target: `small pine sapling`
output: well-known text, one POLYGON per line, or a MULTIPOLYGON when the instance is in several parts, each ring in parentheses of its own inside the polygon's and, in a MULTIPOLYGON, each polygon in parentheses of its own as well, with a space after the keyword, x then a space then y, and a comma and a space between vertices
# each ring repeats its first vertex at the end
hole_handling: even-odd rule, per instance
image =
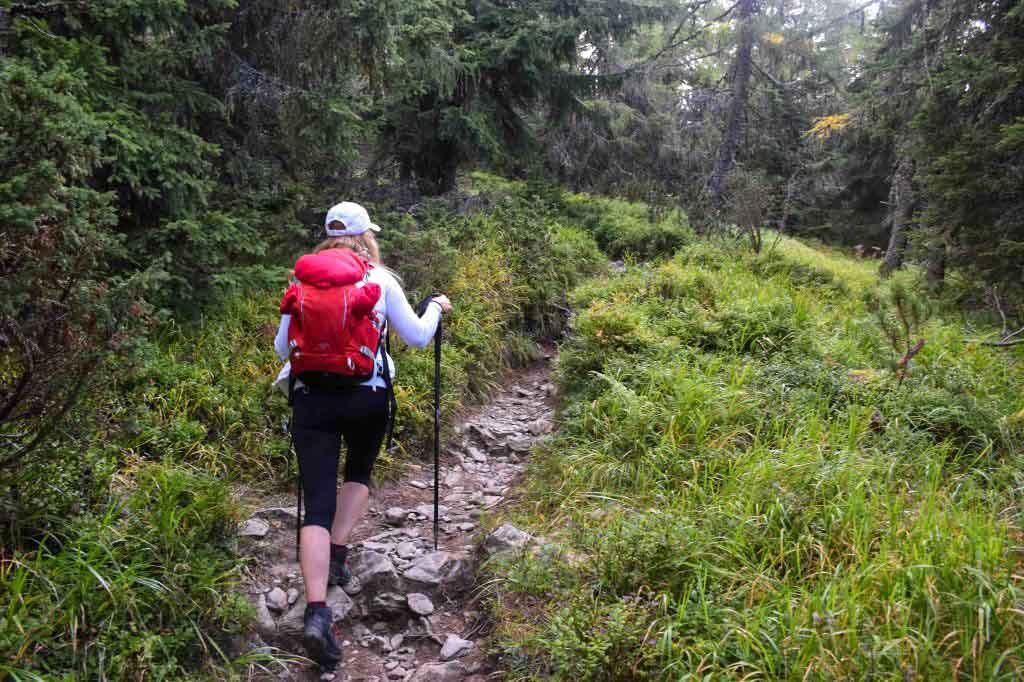
POLYGON ((930 306, 903 284, 894 282, 879 294, 870 294, 866 301, 868 309, 875 314, 883 334, 894 352, 893 371, 898 380, 897 388, 901 387, 907 376, 910 365, 915 356, 923 349, 926 343, 921 331, 931 315, 930 306))

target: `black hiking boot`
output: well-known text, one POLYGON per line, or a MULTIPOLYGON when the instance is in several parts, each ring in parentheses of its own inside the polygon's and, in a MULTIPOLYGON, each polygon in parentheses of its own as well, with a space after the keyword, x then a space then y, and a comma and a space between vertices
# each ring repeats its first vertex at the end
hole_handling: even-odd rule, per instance
POLYGON ((328 586, 339 586, 343 588, 345 592, 351 595, 359 592, 361 588, 358 581, 347 566, 347 557, 348 547, 343 545, 336 545, 332 544, 328 576, 328 586))
POLYGON ((307 606, 305 611, 303 641, 308 657, 324 667, 332 667, 342 660, 342 651, 335 636, 333 629, 333 615, 330 607, 324 606, 313 607, 307 606))
POLYGON ((332 557, 329 565, 328 582, 328 586, 339 586, 344 587, 352 581, 353 575, 348 568, 344 559, 339 560, 332 557))

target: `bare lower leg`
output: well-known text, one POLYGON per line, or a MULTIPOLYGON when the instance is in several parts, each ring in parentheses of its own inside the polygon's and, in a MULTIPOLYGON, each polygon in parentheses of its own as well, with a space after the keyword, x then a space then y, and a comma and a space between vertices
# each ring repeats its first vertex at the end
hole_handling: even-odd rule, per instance
POLYGON ((331 543, 342 545, 346 543, 353 529, 365 513, 368 505, 369 491, 367 486, 356 483, 344 483, 338 493, 336 510, 331 531, 319 526, 304 526, 301 530, 300 564, 306 589, 307 602, 325 601, 326 597, 331 543))
POLYGON ((319 526, 305 526, 301 529, 300 552, 300 565, 306 589, 307 602, 325 601, 326 597, 330 551, 330 534, 327 529, 319 526))
POLYGON ((369 487, 359 483, 347 482, 342 485, 337 498, 337 505, 330 536, 330 542, 339 545, 346 544, 354 528, 361 519, 367 510, 369 498, 369 487))

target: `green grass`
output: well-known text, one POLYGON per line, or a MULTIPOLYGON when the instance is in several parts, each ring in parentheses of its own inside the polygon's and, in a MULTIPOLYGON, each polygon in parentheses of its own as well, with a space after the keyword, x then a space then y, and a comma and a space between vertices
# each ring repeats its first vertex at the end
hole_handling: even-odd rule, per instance
POLYGON ((146 679, 182 679, 212 664, 226 671, 232 667, 226 644, 247 622, 248 607, 243 596, 233 590, 241 578, 231 550, 236 512, 227 485, 205 474, 175 466, 144 464, 121 473, 116 483, 116 493, 104 508, 78 516, 44 539, 35 551, 20 553, 0 562, 0 676, 15 679, 130 679, 145 674, 146 679))
MULTIPOLYGON (((224 646, 229 636, 246 631, 249 615, 245 599, 234 591, 241 567, 231 542, 237 517, 229 489, 235 482, 266 493, 291 488, 296 473, 282 424, 289 412, 284 397, 270 387, 280 365, 272 348, 280 290, 229 290, 201 318, 166 323, 147 338, 134 340, 134 352, 111 369, 108 393, 92 395, 78 415, 87 438, 54 444, 42 457, 24 462, 14 482, 20 503, 0 567, 0 679, 120 679, 144 674, 151 679, 230 677, 261 657, 232 661, 224 646)), ((588 232, 521 185, 484 212, 460 217, 440 202, 431 203, 414 221, 405 216, 384 215, 383 260, 399 272, 413 304, 434 290, 448 293, 457 309, 445 322, 443 418, 447 430, 461 407, 487 398, 507 368, 527 361, 536 351, 536 342, 557 336, 567 323, 566 293, 587 277, 605 272, 607 261, 588 232)), ((381 456, 377 477, 395 476, 405 462, 427 456, 433 428, 433 353, 395 344, 399 408, 395 452, 381 456)), ((280 283, 283 291, 287 264, 280 264, 280 283)))
POLYGON ((932 317, 919 332, 928 342, 900 387, 892 367, 899 355, 885 340, 864 296, 878 287, 872 265, 784 238, 772 253, 756 257, 731 244, 693 243, 670 260, 583 284, 571 297, 578 313, 560 358, 558 377, 565 394, 558 437, 538 453, 519 521, 565 547, 563 561, 529 559, 493 569, 500 647, 513 679, 605 680, 762 679, 1019 679, 1024 673, 1024 601, 1019 568, 1024 554, 1018 505, 1024 437, 1023 357, 970 342, 964 317, 949 311, 932 317))

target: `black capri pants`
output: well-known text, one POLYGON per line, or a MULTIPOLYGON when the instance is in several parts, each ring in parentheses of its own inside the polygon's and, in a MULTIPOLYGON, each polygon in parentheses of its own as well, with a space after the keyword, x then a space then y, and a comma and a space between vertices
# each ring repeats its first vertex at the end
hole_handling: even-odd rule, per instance
POLYGON ((306 505, 303 526, 320 526, 330 530, 336 509, 337 472, 342 440, 346 443, 347 453, 344 466, 344 481, 370 485, 372 470, 386 432, 388 402, 386 389, 361 386, 350 389, 331 391, 297 387, 294 396, 293 434, 306 505))

